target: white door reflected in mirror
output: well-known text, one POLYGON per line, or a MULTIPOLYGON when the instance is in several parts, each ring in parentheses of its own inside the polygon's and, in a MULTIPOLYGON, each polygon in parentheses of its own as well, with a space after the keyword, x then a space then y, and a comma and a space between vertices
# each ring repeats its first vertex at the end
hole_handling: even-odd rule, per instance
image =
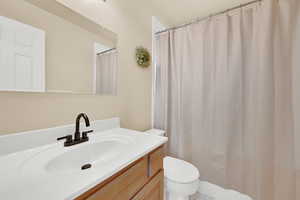
POLYGON ((0 91, 18 91, 41 92, 45 92, 45 31, 36 28, 8 18, 0 16, 0 91))

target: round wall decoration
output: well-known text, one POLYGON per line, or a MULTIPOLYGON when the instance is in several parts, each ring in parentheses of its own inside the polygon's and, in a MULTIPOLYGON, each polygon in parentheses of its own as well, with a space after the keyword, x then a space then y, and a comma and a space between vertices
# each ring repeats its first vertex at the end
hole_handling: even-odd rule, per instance
POLYGON ((146 48, 142 47, 137 47, 136 50, 136 58, 137 64, 141 67, 146 68, 150 66, 151 62, 151 56, 149 52, 146 48))

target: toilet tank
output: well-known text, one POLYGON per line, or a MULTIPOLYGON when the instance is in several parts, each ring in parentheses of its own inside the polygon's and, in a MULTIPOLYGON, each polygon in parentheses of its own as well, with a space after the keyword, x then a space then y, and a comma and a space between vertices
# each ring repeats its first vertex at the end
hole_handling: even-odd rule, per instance
POLYGON ((159 136, 165 136, 166 132, 167 131, 156 129, 151 129, 147 131, 145 131, 145 133, 159 136))

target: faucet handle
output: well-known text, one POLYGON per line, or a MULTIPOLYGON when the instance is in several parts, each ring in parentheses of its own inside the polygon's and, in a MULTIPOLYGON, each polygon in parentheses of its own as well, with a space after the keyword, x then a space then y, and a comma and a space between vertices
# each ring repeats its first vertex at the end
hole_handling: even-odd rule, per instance
POLYGON ((88 131, 82 132, 82 139, 88 139, 88 135, 89 133, 93 133, 95 131, 92 130, 88 131))
POLYGON ((66 142, 64 143, 71 143, 73 140, 73 136, 72 135, 68 135, 63 137, 57 138, 58 141, 66 139, 66 142))

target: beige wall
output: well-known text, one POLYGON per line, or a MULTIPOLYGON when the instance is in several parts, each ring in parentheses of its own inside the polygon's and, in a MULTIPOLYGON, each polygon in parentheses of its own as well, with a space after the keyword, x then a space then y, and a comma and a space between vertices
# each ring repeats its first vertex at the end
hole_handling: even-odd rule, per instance
MULTIPOLYGON (((8 93, 0 92, 0 134, 6 134, 28 130, 37 129, 72 123, 79 112, 86 112, 92 120, 103 119, 117 116, 121 117, 121 122, 123 127, 140 130, 144 130, 150 128, 151 120, 151 68, 147 69, 140 68, 135 64, 134 51, 136 46, 143 45, 151 50, 151 15, 143 15, 143 18, 135 18, 132 14, 132 10, 123 9, 116 0, 113 4, 108 3, 104 5, 100 3, 95 6, 86 4, 86 0, 69 1, 76 3, 82 3, 82 9, 87 9, 87 6, 92 6, 93 10, 85 10, 85 14, 94 14, 100 13, 100 15, 94 15, 96 21, 114 32, 118 34, 118 47, 120 55, 120 68, 119 95, 116 97, 107 97, 83 95, 53 94, 8 93)), ((94 3, 100 2, 96 0, 94 3)), ((39 19, 34 20, 39 21, 39 19)))
POLYGON ((253 1, 254 0, 189 0, 185 1, 181 0, 151 0, 153 6, 157 11, 157 12, 161 13, 160 17, 171 26, 174 26, 190 22, 198 18, 202 18, 221 11, 231 8, 253 1))
POLYGON ((92 94, 93 84, 94 51, 94 43, 97 42, 111 47, 115 46, 114 41, 99 34, 97 35, 74 24, 33 5, 23 0, 2 0, 0 3, 0 11, 1 15, 35 27, 44 30, 46 34, 46 87, 47 91, 64 91, 76 93, 88 93, 92 94))

